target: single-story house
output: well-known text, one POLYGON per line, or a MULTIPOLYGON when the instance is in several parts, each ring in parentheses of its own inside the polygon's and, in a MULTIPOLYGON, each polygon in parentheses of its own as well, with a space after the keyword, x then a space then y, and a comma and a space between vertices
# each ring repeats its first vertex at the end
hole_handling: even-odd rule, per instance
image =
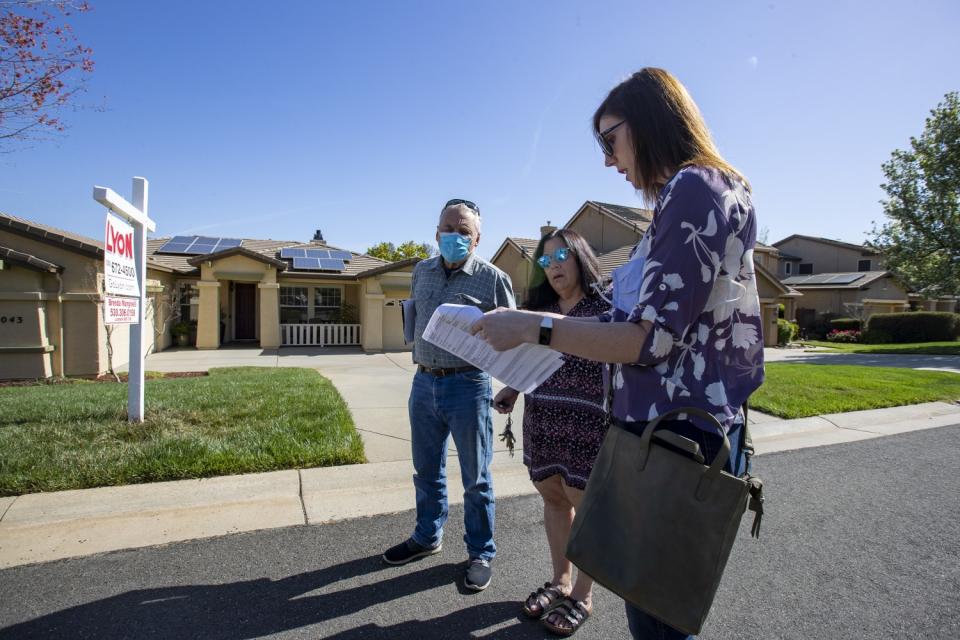
MULTIPOLYGON (((192 341, 198 349, 216 349, 226 342, 248 343, 269 349, 287 346, 320 346, 355 345, 369 351, 410 349, 403 343, 400 301, 409 297, 411 272, 418 258, 392 263, 328 245, 319 232, 309 242, 184 236, 148 239, 146 333, 144 353, 163 350, 173 343, 170 328, 181 320, 191 325, 192 341)), ((97 375, 128 362, 129 332, 127 325, 105 325, 102 318, 103 241, 0 213, 0 379, 97 375), (113 350, 112 363, 108 361, 107 337, 113 350)))

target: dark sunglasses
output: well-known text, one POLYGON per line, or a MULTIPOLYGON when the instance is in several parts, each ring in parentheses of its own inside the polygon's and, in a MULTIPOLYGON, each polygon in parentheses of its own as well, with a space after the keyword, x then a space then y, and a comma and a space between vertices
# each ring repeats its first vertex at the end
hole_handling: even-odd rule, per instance
POLYGON ((603 152, 607 156, 613 156, 613 150, 612 146, 606 137, 615 130, 626 122, 625 120, 621 120, 621 121, 604 130, 599 132, 595 132, 595 136, 603 152))
POLYGON ((537 260, 537 262, 542 269, 546 270, 551 264, 553 260, 559 263, 565 262, 569 257, 569 248, 565 247, 561 247, 554 251, 552 256, 545 254, 540 256, 537 260))
POLYGON ((444 206, 441 211, 442 211, 449 207, 458 205, 462 204, 469 208, 475 212, 479 215, 480 213, 479 207, 473 202, 468 200, 455 198, 448 201, 444 206))

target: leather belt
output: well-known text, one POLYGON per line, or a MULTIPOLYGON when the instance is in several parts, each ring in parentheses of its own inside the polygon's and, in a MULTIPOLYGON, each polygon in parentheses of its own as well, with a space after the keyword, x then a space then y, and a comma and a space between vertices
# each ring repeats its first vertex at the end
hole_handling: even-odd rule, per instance
POLYGON ((446 368, 430 368, 422 365, 418 365, 419 371, 425 373, 438 377, 442 377, 444 376, 475 371, 480 371, 475 367, 469 366, 446 368))

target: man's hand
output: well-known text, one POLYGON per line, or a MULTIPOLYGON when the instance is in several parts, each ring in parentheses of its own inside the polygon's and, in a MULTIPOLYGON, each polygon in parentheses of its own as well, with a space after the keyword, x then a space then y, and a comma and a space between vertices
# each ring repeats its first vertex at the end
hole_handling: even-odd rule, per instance
POLYGON ((534 312, 510 310, 505 308, 498 308, 487 313, 480 319, 472 325, 470 332, 485 340, 495 351, 505 351, 524 343, 539 343, 539 329, 542 315, 534 312))
POLYGON ((493 406, 500 414, 508 414, 513 410, 519 391, 506 386, 496 395, 493 401, 493 406))

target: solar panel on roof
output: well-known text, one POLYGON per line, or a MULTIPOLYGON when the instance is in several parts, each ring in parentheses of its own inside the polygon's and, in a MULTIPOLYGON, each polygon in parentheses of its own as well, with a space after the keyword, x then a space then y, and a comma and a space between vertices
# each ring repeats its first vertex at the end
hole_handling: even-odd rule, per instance
POLYGON ((352 255, 349 251, 334 250, 329 251, 331 258, 341 260, 348 262, 352 259, 352 255))
POLYGON ((200 255, 213 253, 227 249, 242 246, 242 240, 238 239, 196 236, 176 236, 169 241, 159 249, 157 253, 171 253, 189 255, 200 255))
POLYGON ((863 278, 863 274, 859 273, 852 273, 848 274, 839 274, 834 276, 827 281, 831 284, 850 284, 859 280, 863 278))
POLYGON ((172 238, 159 249, 158 252, 173 253, 184 253, 195 240, 195 236, 176 236, 172 238))
POLYGON ((280 257, 283 259, 306 258, 306 249, 302 248, 282 248, 280 257))
POLYGON ((312 249, 306 249, 306 257, 310 258, 327 259, 331 258, 330 251, 326 250, 312 249))
POLYGON ((301 258, 296 256, 293 260, 294 269, 315 271, 318 270, 343 271, 345 267, 344 262, 340 260, 324 259, 307 257, 301 258))
POLYGON ((327 259, 319 259, 320 268, 326 270, 343 271, 345 268, 345 264, 343 260, 327 259))

